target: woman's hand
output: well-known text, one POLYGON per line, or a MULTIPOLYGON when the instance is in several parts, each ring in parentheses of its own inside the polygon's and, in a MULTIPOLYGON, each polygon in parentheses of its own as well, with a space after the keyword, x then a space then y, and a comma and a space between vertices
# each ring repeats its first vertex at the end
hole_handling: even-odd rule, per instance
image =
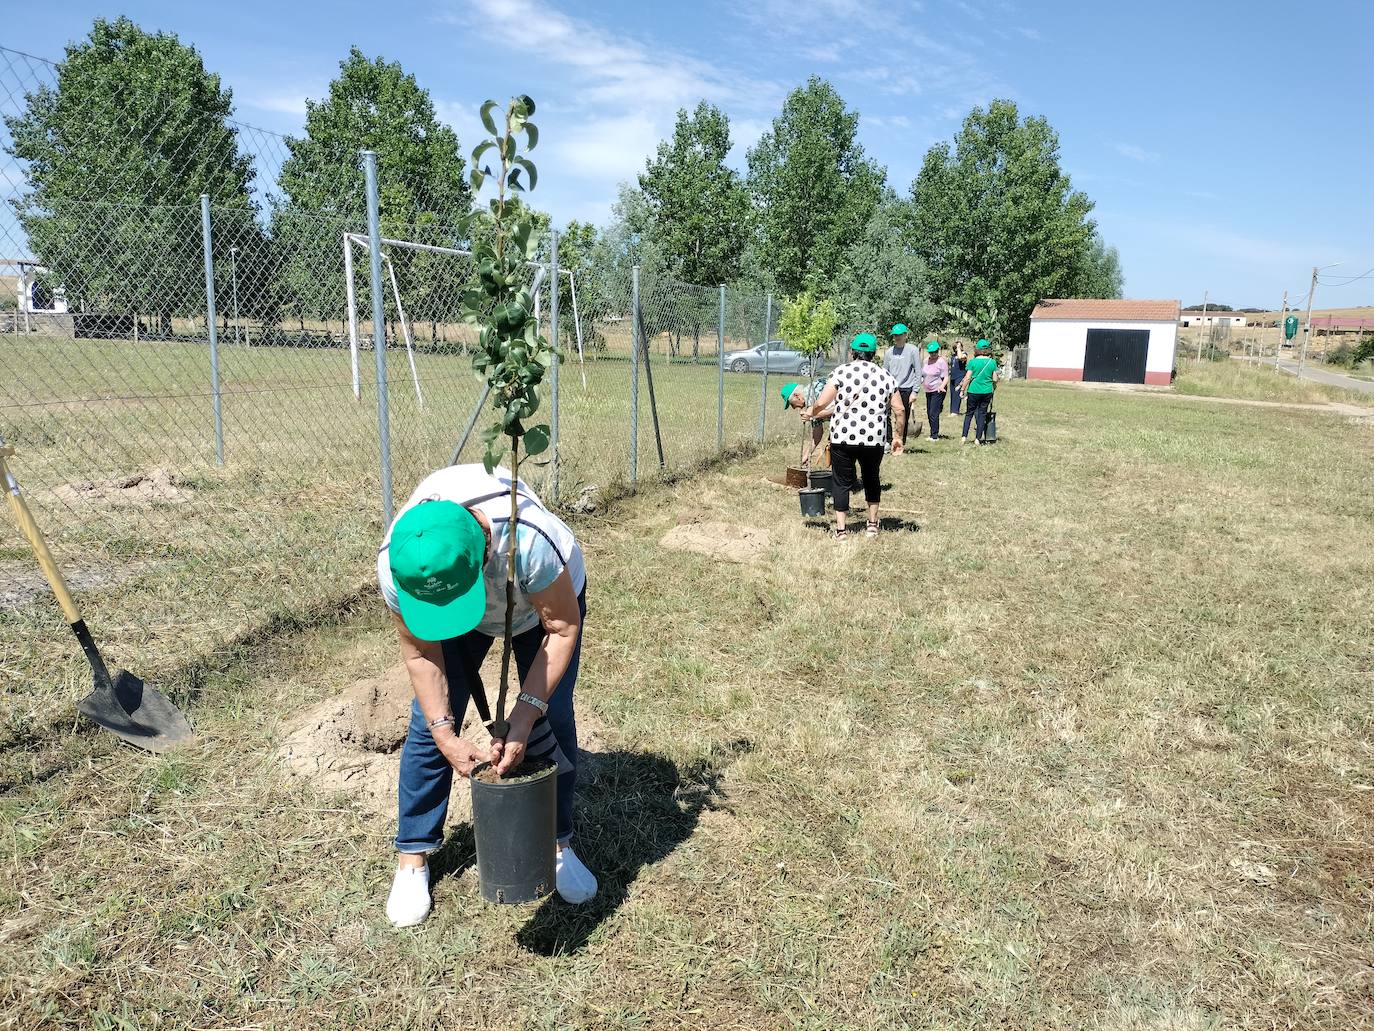
POLYGON ((458 735, 453 727, 444 726, 432 732, 436 745, 455 771, 463 776, 467 777, 479 763, 493 760, 493 755, 458 735))
POLYGON ((528 738, 533 726, 533 721, 521 718, 518 713, 512 713, 509 735, 504 739, 493 739, 491 743, 491 762, 499 776, 504 776, 508 770, 517 768, 524 759, 528 738))

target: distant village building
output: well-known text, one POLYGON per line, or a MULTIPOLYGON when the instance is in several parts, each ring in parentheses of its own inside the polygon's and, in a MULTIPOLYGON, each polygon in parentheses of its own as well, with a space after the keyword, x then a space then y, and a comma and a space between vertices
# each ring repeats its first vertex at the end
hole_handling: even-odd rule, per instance
POLYGON ((1239 312, 1219 311, 1208 311, 1204 314, 1201 310, 1197 311, 1181 311, 1179 318, 1179 323, 1182 328, 1195 327, 1208 327, 1219 326, 1244 327, 1249 323, 1245 314, 1239 312))
POLYGON ((1172 380, 1179 323, 1179 300, 1046 299, 1036 306, 1030 318, 1028 379, 1169 385, 1172 380))
POLYGON ((0 267, 7 270, 5 274, 0 274, 0 288, 6 297, 14 297, 13 308, 0 314, 0 332, 72 333, 72 321, 68 313, 68 306, 63 287, 54 284, 48 270, 31 259, 0 259, 0 267))

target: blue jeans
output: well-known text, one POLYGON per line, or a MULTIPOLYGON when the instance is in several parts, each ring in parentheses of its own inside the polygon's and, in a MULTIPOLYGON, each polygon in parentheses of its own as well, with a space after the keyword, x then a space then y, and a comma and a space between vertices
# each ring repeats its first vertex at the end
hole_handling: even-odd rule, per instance
MULTIPOLYGON (((454 770, 435 743, 424 715, 416 699, 402 752, 398 789, 398 828, 394 846, 401 853, 428 854, 441 846, 454 770)), ((573 833, 573 801, 576 777, 577 748, 573 693, 579 670, 582 639, 580 633, 570 663, 550 699, 548 712, 536 721, 530 734, 527 754, 534 756, 554 753, 552 737, 566 761, 557 778, 557 837, 560 844, 568 843, 573 833)), ((480 667, 495 639, 476 631, 441 642, 452 710, 460 722, 474 689, 481 692, 480 667)), ((515 637, 513 651, 522 684, 547 633, 538 625, 515 637)), ((578 600, 581 613, 586 616, 585 588, 578 600)))

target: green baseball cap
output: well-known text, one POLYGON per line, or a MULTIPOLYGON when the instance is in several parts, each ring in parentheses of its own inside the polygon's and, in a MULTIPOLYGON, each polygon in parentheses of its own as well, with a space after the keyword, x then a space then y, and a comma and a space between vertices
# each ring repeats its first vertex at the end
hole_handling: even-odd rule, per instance
POLYGON ((927 352, 932 353, 939 351, 941 345, 935 340, 931 340, 926 347, 927 352))
POLYGON ((795 382, 783 384, 780 392, 783 402, 785 408, 789 406, 791 396, 801 385, 795 382))
POLYGON ((899 323, 892 327, 889 335, 894 336, 909 333, 908 327, 905 324, 899 323))
POLYGON ((986 339, 979 339, 975 345, 977 349, 986 349, 989 345, 989 341, 986 339))
POLYGON ((400 614, 408 630, 419 640, 440 641, 466 634, 477 626, 486 610, 486 591, 483 573, 487 550, 486 535, 474 515, 461 505, 450 501, 429 501, 418 504, 404 513, 394 525, 389 546, 389 564, 398 599, 400 614))
POLYGON ((851 343, 851 349, 858 352, 868 353, 872 353, 876 352, 877 346, 877 341, 875 336, 871 333, 860 333, 854 337, 851 343))

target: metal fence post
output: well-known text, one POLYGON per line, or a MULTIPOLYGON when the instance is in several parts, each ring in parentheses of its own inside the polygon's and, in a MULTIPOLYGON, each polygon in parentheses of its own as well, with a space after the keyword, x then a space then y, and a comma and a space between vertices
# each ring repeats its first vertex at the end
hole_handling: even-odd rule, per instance
POLYGON ((210 200, 208 193, 200 196, 201 208, 204 263, 206 291, 206 314, 210 361, 216 465, 224 466, 224 454, 221 393, 214 283, 212 230, 210 200))
POLYGON ((772 295, 769 291, 766 300, 766 311, 763 332, 764 361, 762 378, 758 436, 759 443, 763 442, 766 429, 767 393, 770 359, 769 339, 771 327, 772 295))
POLYGON ((382 274, 382 262, 376 151, 362 150, 366 187, 366 205, 370 258, 370 276, 380 452, 381 494, 384 525, 390 526, 393 512, 392 478, 386 356, 386 331, 382 274))
POLYGON ((361 401, 361 387, 359 361, 358 321, 357 317, 353 252, 353 244, 347 231, 343 235, 343 252, 345 276, 345 291, 350 351, 351 379, 355 401, 361 401))
POLYGON ((550 312, 550 330, 554 353, 553 363, 551 367, 551 415, 550 424, 551 470, 551 501, 556 506, 558 502, 559 488, 559 367, 561 359, 559 348, 559 273, 558 254, 559 232, 554 228, 551 232, 550 287, 551 291, 550 312))
POLYGON ((632 349, 631 364, 632 372, 631 395, 629 472, 631 489, 637 487, 638 388, 639 345, 640 308, 640 268, 636 264, 632 269, 632 349))
POLYGON ((718 401, 717 424, 717 447, 718 453, 723 451, 724 445, 724 397, 725 375, 724 345, 726 309, 726 287, 722 284, 719 289, 718 344, 718 401))

